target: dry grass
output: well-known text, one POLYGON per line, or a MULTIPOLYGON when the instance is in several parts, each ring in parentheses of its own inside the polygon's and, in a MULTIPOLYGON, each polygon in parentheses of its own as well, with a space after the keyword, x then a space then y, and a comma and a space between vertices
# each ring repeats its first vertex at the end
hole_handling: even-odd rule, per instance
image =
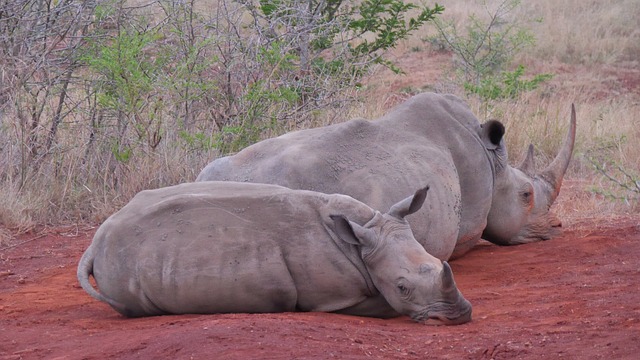
MULTIPOLYGON (((608 216, 639 210, 639 194, 619 191, 618 187, 594 170, 587 158, 595 156, 601 161, 615 162, 640 178, 640 128, 637 124, 640 104, 640 2, 631 0, 612 3, 602 0, 585 2, 578 0, 559 2, 548 0, 524 2, 511 14, 510 20, 526 25, 536 38, 536 43, 516 56, 514 63, 525 64, 528 74, 551 73, 555 77, 535 91, 523 95, 516 99, 492 102, 489 106, 472 97, 468 99, 471 108, 481 121, 492 118, 501 120, 507 127, 506 139, 511 163, 518 164, 530 142, 536 147, 538 167, 545 166, 555 154, 566 132, 572 103, 576 104, 578 125, 574 156, 567 176, 572 185, 574 204, 560 206, 559 212, 568 216, 577 210, 608 216), (594 193, 591 189, 602 189, 628 197, 629 202, 619 201, 614 202, 594 193)), ((377 116, 387 110, 379 104, 395 104, 398 98, 424 89, 449 92, 464 96, 464 91, 454 82, 452 54, 443 62, 442 54, 430 49, 425 39, 435 34, 433 28, 425 28, 423 32, 404 42, 393 55, 409 75, 400 80, 384 71, 371 82, 376 96, 372 97, 366 115, 377 116), (428 59, 439 59, 435 64, 428 59)), ((459 1, 446 0, 438 2, 446 7, 444 17, 463 29, 470 14, 481 18, 503 1, 459 1)))
MULTIPOLYGON (((590 213, 611 216, 639 210, 638 204, 613 203, 590 191, 590 187, 610 185, 605 179, 594 171, 585 156, 596 154, 603 160, 613 160, 640 176, 640 127, 636 124, 640 106, 640 2, 631 0, 613 2, 572 0, 563 2, 542 0, 533 2, 524 2, 513 17, 526 23, 537 39, 537 44, 521 53, 515 61, 525 64, 530 73, 552 73, 556 76, 540 89, 514 100, 495 102, 488 108, 473 98, 469 99, 470 106, 482 121, 489 118, 501 119, 507 126, 507 142, 511 163, 518 163, 528 143, 536 145, 539 166, 544 166, 555 153, 564 136, 569 118, 570 103, 577 104, 578 132, 574 158, 568 176, 571 190, 556 208, 560 215, 573 220, 576 213, 590 213)), ((177 146, 167 146, 134 158, 126 164, 114 164, 110 157, 109 144, 105 142, 104 156, 84 161, 85 144, 77 141, 81 131, 69 127, 60 139, 59 146, 66 148, 61 157, 29 174, 22 187, 18 187, 19 180, 9 174, 0 183, 0 224, 18 231, 26 231, 39 224, 56 224, 78 222, 99 222, 129 200, 136 192, 145 189, 193 180, 200 169, 214 156, 213 152, 196 154, 177 146)), ((428 25, 423 31, 399 45, 392 55, 410 76, 397 76, 380 69, 367 82, 368 86, 361 94, 364 100, 352 108, 344 109, 345 119, 353 117, 375 118, 415 92, 430 90, 452 92, 464 96, 462 89, 453 82, 451 55, 430 50, 424 38, 434 32, 428 25)), ((463 25, 469 15, 485 13, 483 1, 459 1, 445 0, 446 16, 463 25)), ((0 145, 0 166, 16 166, 17 149, 0 145)), ((0 142, 9 144, 15 129, 0 127, 0 142)), ((319 118, 318 124, 326 124, 326 120, 319 118)), ((489 7, 497 1, 489 1, 489 7)))
POLYGON ((523 2, 519 16, 542 20, 529 24, 538 39, 537 46, 531 49, 526 55, 537 58, 542 58, 567 63, 593 64, 598 65, 615 63, 623 61, 637 61, 640 56, 640 2, 633 0, 624 0, 612 2, 603 0, 589 1, 578 0, 556 1, 545 0, 523 2))
MULTIPOLYGON (((614 2, 603 0, 569 0, 563 1, 542 0, 538 1, 523 1, 509 16, 508 20, 516 22, 531 30, 537 39, 536 45, 523 52, 521 56, 568 64, 591 64, 595 65, 610 64, 625 61, 637 61, 640 57, 640 3, 636 0, 623 0, 614 2)), ((473 15, 483 19, 506 0, 441 0, 437 2, 445 7, 444 19, 453 21, 459 28, 463 28, 469 16, 473 15)), ((406 46, 419 46, 420 36, 415 36, 406 46)), ((425 28, 423 35, 435 33, 433 28, 425 28)))
MULTIPOLYGON (((22 233, 31 230, 36 224, 31 215, 31 212, 36 211, 43 206, 46 206, 46 202, 42 201, 44 199, 32 199, 29 193, 21 195, 18 190, 8 184, 3 184, 0 188, 0 225, 3 225, 16 233, 22 233)), ((0 226, 0 236, 3 242, 9 238, 6 236, 7 231, 2 231, 2 226, 0 226)))

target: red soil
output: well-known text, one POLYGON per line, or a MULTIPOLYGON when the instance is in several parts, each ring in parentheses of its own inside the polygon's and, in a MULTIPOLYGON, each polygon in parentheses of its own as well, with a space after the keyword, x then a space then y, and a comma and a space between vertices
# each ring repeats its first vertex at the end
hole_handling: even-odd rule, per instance
POLYGON ((385 320, 319 313, 252 314, 168 316, 137 319, 125 319, 107 306, 89 297, 78 285, 75 275, 77 262, 91 240, 93 230, 68 232, 51 231, 40 237, 33 235, 21 236, 0 250, 0 359, 56 359, 155 358, 232 359, 353 358, 396 359, 542 359, 546 358, 593 359, 637 359, 640 351, 640 218, 636 215, 620 219, 572 222, 562 236, 549 241, 514 247, 499 247, 484 242, 466 256, 451 263, 459 288, 473 305, 473 322, 456 326, 430 326, 414 323, 405 317, 385 320))

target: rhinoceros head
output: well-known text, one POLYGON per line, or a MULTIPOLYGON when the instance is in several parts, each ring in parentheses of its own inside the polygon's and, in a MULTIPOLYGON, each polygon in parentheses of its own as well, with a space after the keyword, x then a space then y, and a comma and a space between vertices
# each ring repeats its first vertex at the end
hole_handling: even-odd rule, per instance
POLYGON ((358 246, 364 263, 376 287, 395 311, 409 316, 416 321, 434 324, 461 324, 471 320, 472 305, 462 296, 455 283, 451 269, 446 262, 442 262, 428 253, 415 239, 408 223, 404 217, 419 210, 425 200, 428 187, 418 191, 412 196, 392 206, 387 214, 376 213, 373 219, 363 226, 348 220, 341 216, 332 216, 337 234, 342 240, 358 246))
POLYGON ((530 145, 524 161, 516 168, 510 167, 506 162, 506 151, 498 149, 496 158, 495 183, 491 207, 487 220, 487 225, 483 233, 483 238, 499 245, 508 245, 526 243, 550 239, 558 233, 561 223, 549 210, 559 193, 563 178, 570 161, 575 140, 576 122, 575 108, 572 104, 570 127, 561 149, 551 164, 541 172, 535 173, 533 163, 533 146, 530 145))

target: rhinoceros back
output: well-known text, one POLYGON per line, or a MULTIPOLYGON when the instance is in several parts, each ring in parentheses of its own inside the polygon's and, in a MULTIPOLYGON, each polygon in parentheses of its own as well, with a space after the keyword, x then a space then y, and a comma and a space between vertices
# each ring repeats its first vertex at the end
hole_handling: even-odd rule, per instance
POLYGON ((463 244, 466 249, 480 238, 490 206, 493 181, 489 161, 478 135, 480 124, 466 106, 457 97, 432 94, 422 94, 409 100, 378 120, 370 121, 358 119, 319 128, 297 131, 252 145, 235 155, 218 159, 206 166, 198 176, 197 181, 213 180, 238 181, 279 184, 290 188, 347 194, 377 209, 386 209, 412 191, 426 184, 430 185, 429 198, 426 204, 419 212, 408 217, 416 238, 429 253, 443 260, 449 259, 456 245, 463 244))
POLYGON ((295 192, 275 185, 201 182, 142 192, 102 225, 92 245, 94 255, 93 274, 101 294, 117 303, 126 305, 126 309, 113 308, 128 316, 192 313, 269 312, 304 310, 333 311, 361 301, 365 291, 367 285, 358 271, 331 242, 322 224, 322 218, 328 218, 332 211, 347 212, 363 223, 373 216, 372 210, 350 198, 305 192, 295 192), (327 298, 341 299, 337 301, 325 301, 315 294, 323 290, 327 298), (337 267, 326 267, 332 263, 341 265, 337 267), (345 280, 336 284, 336 277, 345 280))

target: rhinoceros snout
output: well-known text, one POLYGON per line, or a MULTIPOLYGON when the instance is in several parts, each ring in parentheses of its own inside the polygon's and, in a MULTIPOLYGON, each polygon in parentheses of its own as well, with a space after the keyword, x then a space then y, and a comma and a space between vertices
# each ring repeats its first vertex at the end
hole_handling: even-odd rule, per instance
POLYGON ((471 321, 472 317, 472 304, 462 297, 461 297, 459 301, 454 304, 439 304, 435 310, 433 309, 428 310, 423 313, 412 316, 412 320, 428 325, 457 325, 466 323, 471 321))
POLYGON ((454 325, 463 324, 471 321, 472 317, 472 307, 469 303, 467 309, 464 313, 459 316, 453 318, 445 317, 445 319, 441 319, 442 322, 446 325, 454 325))

